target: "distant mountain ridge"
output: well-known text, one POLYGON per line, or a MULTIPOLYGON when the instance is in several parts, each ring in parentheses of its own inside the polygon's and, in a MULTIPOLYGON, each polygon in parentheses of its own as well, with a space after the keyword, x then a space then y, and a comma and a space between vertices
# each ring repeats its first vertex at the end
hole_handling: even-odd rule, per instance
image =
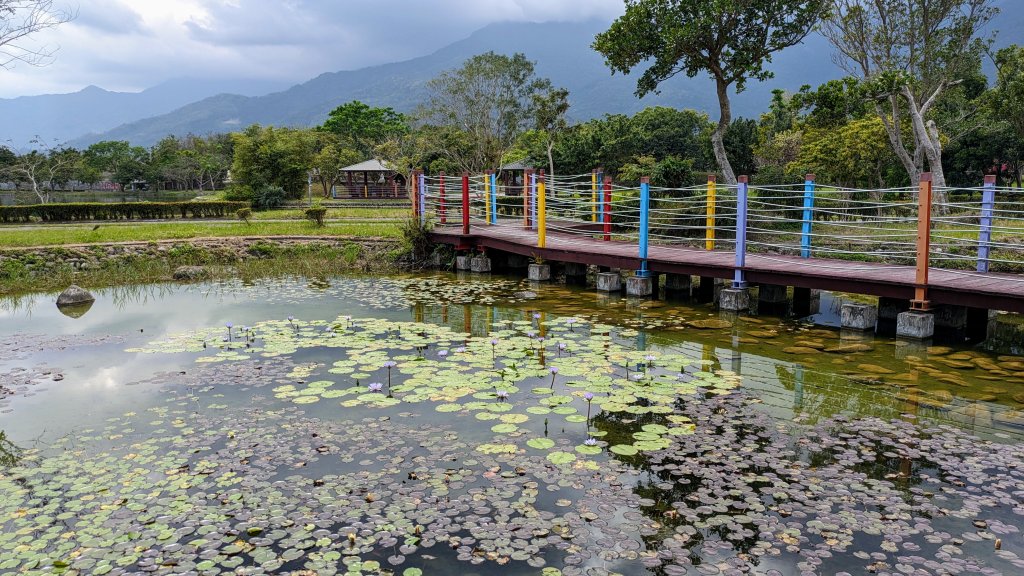
POLYGON ((138 93, 108 91, 95 86, 89 86, 75 93, 19 97, 10 99, 0 99, 0 145, 10 145, 16 149, 26 148, 31 140, 37 136, 48 144, 63 143, 86 134, 105 132, 124 123, 167 113, 186 105, 222 92, 240 92, 247 95, 259 95, 282 89, 282 85, 276 82, 227 80, 214 82, 183 78, 168 81, 138 93))
MULTIPOLYGON (((24 142, 36 134, 81 148, 102 140, 125 140, 148 147, 167 135, 206 134, 238 130, 254 123, 288 126, 313 126, 321 123, 335 106, 354 100, 410 113, 425 99, 425 84, 442 71, 456 68, 471 56, 489 51, 507 54, 522 52, 537 63, 537 73, 570 90, 570 120, 581 121, 611 113, 631 114, 653 104, 700 110, 717 119, 718 106, 712 81, 703 74, 694 78, 677 77, 663 83, 660 92, 638 100, 634 95, 636 76, 611 75, 601 56, 590 48, 595 34, 606 29, 609 22, 595 21, 579 23, 495 23, 430 54, 409 60, 348 71, 326 73, 282 91, 272 92, 270 84, 171 81, 137 94, 118 94, 91 87, 75 94, 27 97, 0 101, 0 145, 7 139, 24 142)), ((770 66, 776 77, 765 82, 750 82, 744 92, 733 97, 733 116, 756 117, 767 109, 772 89, 795 91, 805 84, 814 86, 845 74, 832 60, 833 48, 820 34, 812 33, 800 44, 776 54, 770 66)), ((993 26, 1001 31, 997 45, 1024 44, 1024 10, 1012 7, 1020 0, 995 0, 1003 11, 993 26)))

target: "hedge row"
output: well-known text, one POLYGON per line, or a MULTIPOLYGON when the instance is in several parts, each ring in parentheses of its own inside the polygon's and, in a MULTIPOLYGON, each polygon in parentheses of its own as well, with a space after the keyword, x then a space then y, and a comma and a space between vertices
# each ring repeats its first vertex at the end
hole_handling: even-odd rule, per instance
POLYGON ((59 203, 35 205, 9 206, 0 206, 0 222, 9 223, 39 221, 54 222, 104 220, 160 219, 173 218, 213 218, 233 216, 238 209, 250 207, 248 202, 221 201, 190 201, 186 202, 138 202, 116 203, 59 203))

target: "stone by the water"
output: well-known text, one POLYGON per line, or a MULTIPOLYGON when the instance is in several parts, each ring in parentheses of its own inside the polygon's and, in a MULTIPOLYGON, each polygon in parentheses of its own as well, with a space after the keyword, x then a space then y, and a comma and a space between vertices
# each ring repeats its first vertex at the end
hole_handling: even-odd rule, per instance
POLYGON ((199 266, 180 266, 173 271, 173 279, 181 281, 192 281, 206 278, 209 274, 206 268, 199 266))
POLYGON ((75 306, 91 303, 95 301, 95 297, 88 291, 76 285, 72 285, 59 295, 56 303, 58 307, 75 306))
POLYGON ((530 291, 519 291, 513 293, 513 297, 519 299, 536 299, 538 296, 536 292, 530 291))

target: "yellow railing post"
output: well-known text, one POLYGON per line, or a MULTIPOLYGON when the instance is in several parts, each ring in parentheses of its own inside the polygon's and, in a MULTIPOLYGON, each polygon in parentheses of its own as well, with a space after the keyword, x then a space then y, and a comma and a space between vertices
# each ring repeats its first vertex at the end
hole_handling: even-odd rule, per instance
POLYGON ((706 232, 706 251, 714 250, 715 244, 716 203, 716 174, 709 174, 707 184, 706 232))
POLYGON ((544 170, 541 170, 537 186, 537 207, 538 213, 537 217, 538 223, 538 248, 544 248, 546 244, 546 192, 545 175, 544 170))

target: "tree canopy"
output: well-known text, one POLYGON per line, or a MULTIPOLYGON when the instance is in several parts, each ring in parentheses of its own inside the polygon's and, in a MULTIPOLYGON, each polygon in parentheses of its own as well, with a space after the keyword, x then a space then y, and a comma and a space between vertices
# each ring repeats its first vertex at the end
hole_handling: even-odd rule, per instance
POLYGON ((626 0, 626 12, 594 40, 594 49, 603 54, 612 72, 630 73, 638 65, 651 63, 638 79, 636 94, 639 98, 656 90, 662 82, 680 73, 693 77, 702 72, 708 73, 715 81, 720 111, 719 122, 711 137, 718 167, 727 182, 735 184, 736 180, 723 140, 732 120, 729 90, 743 91, 747 80, 766 80, 774 75, 766 66, 774 53, 802 41, 819 19, 826 0, 626 0))

